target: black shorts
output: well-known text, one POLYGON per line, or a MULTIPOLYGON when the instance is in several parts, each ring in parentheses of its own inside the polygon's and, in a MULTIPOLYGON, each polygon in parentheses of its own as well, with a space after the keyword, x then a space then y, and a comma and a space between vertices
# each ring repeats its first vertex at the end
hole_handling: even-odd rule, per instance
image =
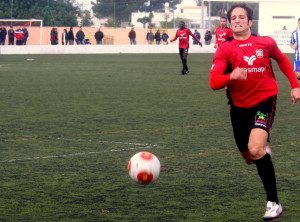
POLYGON ((187 54, 188 54, 188 50, 190 49, 186 48, 179 48, 179 51, 180 55, 187 54))
MULTIPOLYGON (((249 108, 242 108, 231 105, 230 113, 234 136, 237 146, 240 152, 244 152, 248 150, 248 146, 249 138, 251 130, 255 128, 259 128, 265 130, 269 134, 273 123, 275 114, 276 106, 276 97, 272 97, 267 100, 261 103, 257 106, 249 108)), ((269 137, 268 140, 269 143, 269 137)))

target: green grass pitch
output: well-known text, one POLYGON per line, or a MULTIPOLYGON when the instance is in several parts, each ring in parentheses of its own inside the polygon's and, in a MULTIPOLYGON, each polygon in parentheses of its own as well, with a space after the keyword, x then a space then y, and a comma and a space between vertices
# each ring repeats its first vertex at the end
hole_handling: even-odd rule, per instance
MULTIPOLYGON (((190 74, 182 76, 179 54, 107 54, 105 55, 1 55, 0 66, 0 221, 14 222, 19 221, 65 221, 80 222, 84 221, 123 222, 253 222, 260 221, 266 204, 264 191, 254 165, 246 165, 235 147, 228 113, 229 109, 224 90, 212 91, 207 83, 213 54, 190 54, 188 58, 190 74), (127 162, 133 154, 144 150, 152 152, 160 159, 162 166, 161 174, 158 180, 147 186, 140 185, 131 180, 127 172, 127 162)), ((279 195, 285 213, 279 221, 298 222, 300 217, 300 169, 299 104, 291 105, 289 83, 274 64, 274 68, 280 89, 276 116, 271 136, 274 162, 277 176, 279 195)))

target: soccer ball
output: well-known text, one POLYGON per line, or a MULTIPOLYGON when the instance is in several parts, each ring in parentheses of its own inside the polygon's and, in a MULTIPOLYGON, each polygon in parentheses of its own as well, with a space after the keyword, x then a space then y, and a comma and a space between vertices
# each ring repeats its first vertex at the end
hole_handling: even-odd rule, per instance
POLYGON ((128 171, 131 178, 139 183, 144 184, 148 184, 154 181, 159 177, 160 169, 160 162, 157 157, 153 154, 149 152, 140 152, 132 156, 128 164, 128 171))

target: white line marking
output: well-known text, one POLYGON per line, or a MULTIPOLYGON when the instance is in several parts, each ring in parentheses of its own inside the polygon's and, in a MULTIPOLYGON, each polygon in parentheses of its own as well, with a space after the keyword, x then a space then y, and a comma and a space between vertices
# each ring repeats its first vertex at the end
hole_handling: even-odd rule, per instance
MULTIPOLYGON (((89 142, 104 143, 119 144, 128 145, 132 145, 143 146, 143 145, 147 146, 151 146, 154 144, 145 144, 139 143, 123 142, 111 141, 99 140, 95 140, 77 139, 72 138, 56 137, 45 137, 35 136, 25 135, 9 134, 5 134, 7 135, 18 137, 30 138, 35 139, 46 139, 53 140, 70 141, 78 141, 89 142)), ((0 135, 4 135, 4 134, 0 134, 0 135)), ((156 146, 156 144, 153 145, 156 146)))
MULTIPOLYGON (((16 137, 20 137, 36 139, 47 139, 51 140, 68 141, 75 141, 73 142, 80 141, 86 142, 103 143, 117 144, 126 145, 133 145, 138 147, 123 148, 119 149, 115 149, 100 151, 96 151, 77 153, 63 154, 44 156, 29 157, 7 160, 0 160, 0 163, 4 163, 22 161, 29 161, 41 159, 57 158, 73 156, 86 155, 98 154, 112 152, 117 152, 133 150, 142 149, 150 149, 160 147, 159 145, 155 144, 129 143, 131 142, 119 142, 109 141, 95 140, 75 139, 71 138, 55 137, 43 137, 26 135, 6 134, 5 135, 8 135, 16 137)), ((4 134, 0 133, 0 135, 4 135, 4 134)))
POLYGON ((86 155, 99 154, 111 152, 117 152, 133 150, 142 149, 150 149, 155 148, 160 146, 157 145, 153 145, 151 146, 135 147, 119 149, 115 149, 100 151, 95 151, 78 153, 64 154, 55 155, 43 156, 31 157, 15 159, 7 160, 0 160, 0 163, 4 163, 22 161, 30 161, 40 159, 59 158, 64 157, 75 156, 86 155))

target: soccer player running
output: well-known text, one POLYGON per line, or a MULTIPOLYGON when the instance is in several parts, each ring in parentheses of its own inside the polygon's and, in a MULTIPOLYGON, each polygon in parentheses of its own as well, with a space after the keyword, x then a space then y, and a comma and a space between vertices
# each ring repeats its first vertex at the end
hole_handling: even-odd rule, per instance
POLYGON ((217 27, 215 31, 216 33, 216 41, 214 47, 214 48, 218 48, 222 43, 228 41, 232 39, 233 35, 232 31, 227 26, 227 18, 225 17, 221 17, 220 20, 220 27, 217 27))
POLYGON ((187 65, 187 59, 189 47, 189 36, 192 36, 199 44, 202 48, 202 44, 201 42, 189 29, 185 27, 185 24, 182 20, 179 24, 179 28, 176 32, 176 33, 175 37, 171 40, 169 41, 171 42, 176 41, 178 37, 179 39, 179 52, 183 67, 182 71, 181 72, 182 75, 190 73, 187 65))
POLYGON ((297 77, 300 82, 300 17, 298 20, 298 25, 296 30, 292 32, 290 43, 291 48, 295 50, 294 61, 294 70, 297 77))
POLYGON ((251 31, 253 11, 246 4, 239 4, 232 6, 228 13, 228 17, 233 34, 233 40, 223 43, 218 48, 214 57, 212 68, 210 72, 210 85, 213 90, 222 89, 226 86, 228 87, 231 119, 234 135, 237 146, 247 164, 255 164, 259 175, 264 186, 267 196, 267 205, 263 220, 270 220, 278 218, 282 213, 282 207, 278 200, 275 172, 271 157, 271 149, 266 147, 269 140, 269 133, 274 120, 277 92, 278 94, 278 88, 271 65, 271 58, 277 62, 281 70, 288 79, 291 86, 291 100, 294 105, 300 98, 300 88, 292 67, 287 56, 280 51, 275 41, 270 37, 260 37, 251 35, 251 31))

